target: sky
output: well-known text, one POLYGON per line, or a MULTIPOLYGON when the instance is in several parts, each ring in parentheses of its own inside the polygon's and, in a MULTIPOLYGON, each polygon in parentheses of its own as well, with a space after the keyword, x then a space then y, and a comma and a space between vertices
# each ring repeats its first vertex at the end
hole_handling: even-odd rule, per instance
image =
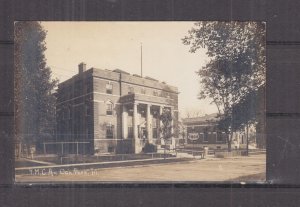
POLYGON ((199 78, 196 73, 200 68, 206 64, 209 60, 205 53, 205 49, 201 49, 194 53, 189 53, 189 46, 182 44, 182 38, 188 34, 188 30, 193 27, 194 22, 42 22, 42 25, 47 32, 46 41, 45 39, 47 49, 45 53, 47 64, 51 69, 54 78, 58 78, 60 82, 68 79, 78 73, 78 64, 84 61, 87 65, 87 69, 92 67, 96 68, 112 70, 118 68, 133 74, 141 74, 141 43, 143 54, 142 62, 143 68, 143 76, 149 76, 177 87, 179 91, 179 111, 181 116, 184 117, 189 113, 195 113, 203 115, 218 112, 214 104, 210 104, 211 100, 199 100, 197 97, 200 89, 199 78))

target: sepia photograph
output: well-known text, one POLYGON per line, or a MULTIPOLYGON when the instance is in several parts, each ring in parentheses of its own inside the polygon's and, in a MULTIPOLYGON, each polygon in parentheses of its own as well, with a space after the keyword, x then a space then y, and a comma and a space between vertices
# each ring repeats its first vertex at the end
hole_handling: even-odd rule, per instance
POLYGON ((20 183, 87 182, 106 182, 210 182, 239 183, 266 183, 266 135, 265 131, 266 95, 266 23, 250 21, 246 22, 230 21, 151 21, 106 21, 90 22, 20 21, 15 23, 14 43, 15 79, 14 87, 15 109, 14 147, 15 159, 15 182, 20 183))

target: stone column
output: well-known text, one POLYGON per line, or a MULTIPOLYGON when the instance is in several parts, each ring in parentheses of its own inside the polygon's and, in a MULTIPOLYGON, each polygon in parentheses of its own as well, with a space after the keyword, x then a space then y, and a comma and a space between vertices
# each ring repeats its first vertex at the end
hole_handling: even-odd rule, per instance
POLYGON ((170 148, 175 148, 175 141, 173 133, 174 135, 174 108, 172 107, 170 107, 171 117, 172 117, 171 126, 171 135, 172 133, 171 141, 171 145, 172 147, 170 148))
MULTIPOLYGON (((159 137, 160 139, 162 135, 161 134, 160 130, 162 126, 162 123, 160 119, 159 120, 159 137)), ((163 110, 163 106, 159 106, 159 116, 162 114, 163 110)))
POLYGON ((173 135, 174 131, 174 111, 173 107, 170 107, 171 117, 172 117, 171 126, 172 126, 171 128, 171 132, 173 135))
POLYGON ((128 118, 128 114, 127 109, 125 105, 123 105, 122 116, 122 135, 123 139, 127 139, 128 137, 128 126, 127 122, 128 118))
POLYGON ((139 152, 139 144, 140 144, 138 136, 138 116, 137 107, 137 103, 134 103, 133 106, 133 136, 134 148, 134 152, 137 153, 139 152))
POLYGON ((236 133, 235 135, 237 139, 237 144, 239 150, 240 147, 240 138, 239 134, 236 133))
MULTIPOLYGON (((159 120, 159 134, 158 134, 161 144, 163 144, 162 133, 161 132, 162 122, 163 121, 159 120)), ((159 117, 162 113, 163 111, 163 106, 159 106, 159 117)))
POLYGON ((151 109, 150 111, 151 105, 149 104, 147 104, 147 109, 146 116, 147 136, 149 143, 153 143, 152 130, 152 122, 151 109))

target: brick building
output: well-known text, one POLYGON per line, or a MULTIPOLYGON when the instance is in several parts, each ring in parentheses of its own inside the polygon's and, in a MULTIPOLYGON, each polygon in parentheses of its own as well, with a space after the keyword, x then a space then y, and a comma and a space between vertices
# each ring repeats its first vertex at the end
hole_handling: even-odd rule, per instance
POLYGON ((80 63, 78 74, 58 85, 57 96, 57 141, 73 142, 78 141, 85 142, 80 148, 80 153, 92 154, 99 153, 140 153, 146 142, 161 146, 160 133, 160 124, 159 115, 165 107, 171 110, 173 117, 173 127, 176 128, 178 119, 178 89, 175 87, 149 77, 142 77, 138 75, 132 75, 124 71, 117 69, 113 71, 93 68, 86 70, 86 64, 80 63))
MULTIPOLYGON (((228 135, 224 132, 219 131, 217 125, 218 118, 216 112, 215 114, 211 114, 200 117, 187 118, 183 119, 183 123, 186 129, 187 138, 186 139, 186 147, 198 147, 202 148, 207 147, 210 149, 228 149, 227 141, 228 135)), ((245 128, 233 133, 231 144, 232 149, 246 149, 247 143, 246 128, 245 128)), ((259 149, 261 146, 257 143, 262 143, 261 138, 264 133, 259 131, 259 133, 257 129, 261 129, 263 128, 259 123, 258 126, 250 125, 248 130, 249 144, 256 144, 259 149), (258 134, 262 134, 260 137, 258 134)))
POLYGON ((207 147, 210 149, 222 149, 227 148, 227 135, 223 132, 218 131, 217 128, 216 121, 217 123, 217 114, 209 114, 211 115, 207 115, 200 117, 187 118, 183 119, 183 124, 185 125, 187 137, 186 143, 186 147, 198 147, 202 148, 207 147))

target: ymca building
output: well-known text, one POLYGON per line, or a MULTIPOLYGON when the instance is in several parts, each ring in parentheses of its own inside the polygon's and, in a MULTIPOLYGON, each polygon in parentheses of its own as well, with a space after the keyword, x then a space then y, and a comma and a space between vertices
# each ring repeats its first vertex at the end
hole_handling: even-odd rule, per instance
POLYGON ((178 113, 178 88, 149 77, 143 77, 134 74, 132 75, 119 69, 112 70, 91 68, 87 70, 85 63, 80 63, 78 69, 78 74, 58 85, 57 94, 57 136, 56 141, 70 143, 80 143, 79 152, 86 154, 111 153, 140 153, 147 142, 159 147, 164 144, 161 139, 160 129, 161 125, 159 118, 164 109, 168 109, 171 113, 173 118, 172 129, 175 138, 177 137, 178 113))

